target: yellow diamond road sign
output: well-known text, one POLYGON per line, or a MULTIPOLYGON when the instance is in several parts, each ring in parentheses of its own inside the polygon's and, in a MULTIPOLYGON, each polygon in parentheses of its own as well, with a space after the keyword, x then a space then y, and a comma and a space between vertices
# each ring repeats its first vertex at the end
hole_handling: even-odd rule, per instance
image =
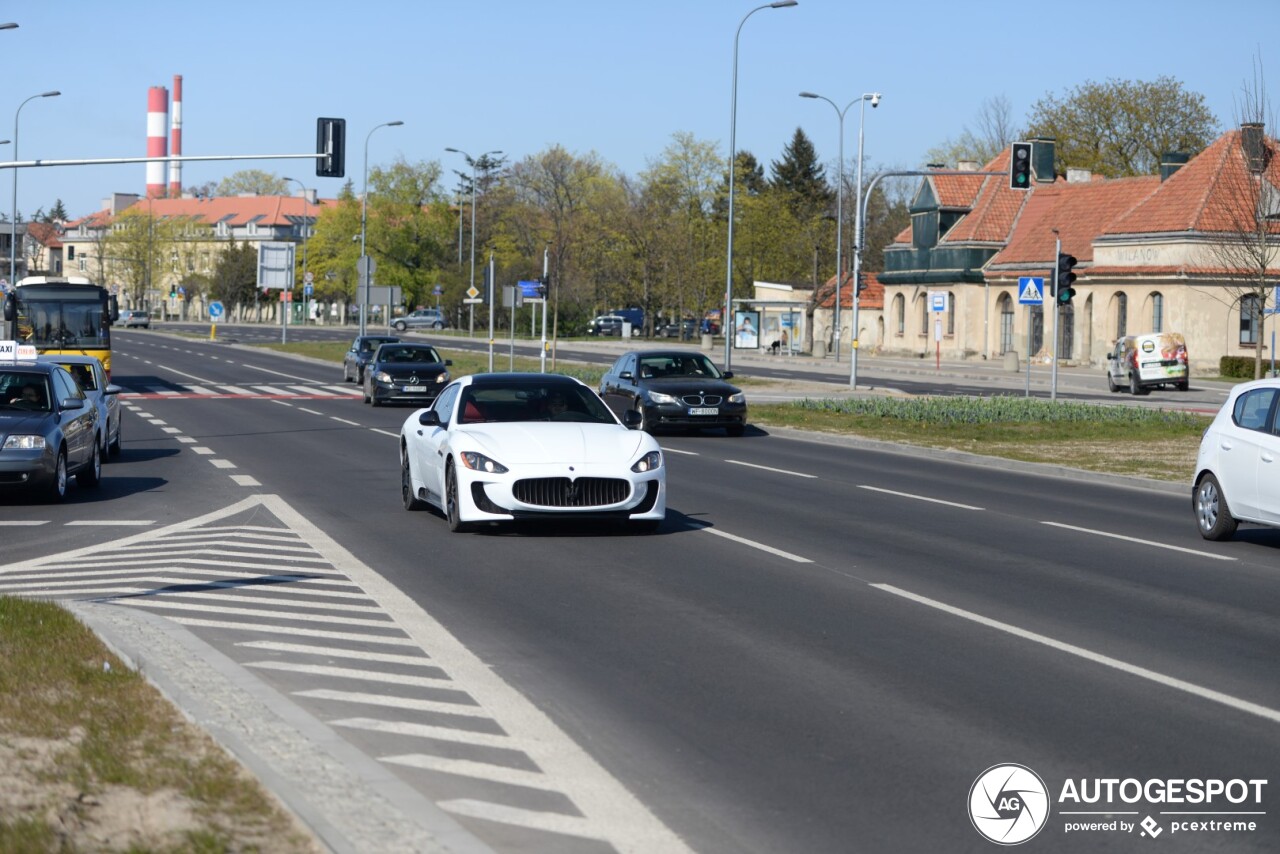
POLYGON ((473 286, 468 288, 467 293, 468 297, 474 299, 478 297, 480 292, 473 286))

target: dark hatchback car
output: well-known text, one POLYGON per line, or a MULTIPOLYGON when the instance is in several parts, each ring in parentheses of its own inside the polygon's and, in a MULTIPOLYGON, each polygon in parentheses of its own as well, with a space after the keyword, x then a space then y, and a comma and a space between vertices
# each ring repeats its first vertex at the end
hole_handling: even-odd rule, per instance
POLYGON ((742 436, 747 423, 747 407, 743 391, 727 382, 733 376, 732 372, 721 373, 707 356, 697 352, 682 350, 650 350, 623 354, 601 379, 600 395, 620 418, 628 410, 638 411, 642 417, 641 427, 649 433, 661 428, 694 429, 724 427, 729 436, 742 436))
POLYGON ((380 335, 366 335, 356 337, 348 351, 344 354, 343 365, 343 382, 351 381, 361 385, 364 381, 364 371, 379 347, 385 343, 397 343, 401 340, 396 336, 380 335))
POLYGON ((45 501, 58 502, 65 496, 69 478, 74 476, 80 486, 91 488, 99 486, 101 474, 101 440, 98 407, 86 395, 66 369, 56 364, 32 361, 0 365, 0 492, 5 493, 15 489, 34 493, 45 501))
POLYGON ((421 406, 429 405, 451 379, 448 368, 453 362, 442 358, 436 349, 430 345, 399 342, 381 345, 364 371, 364 402, 377 406, 387 403, 411 403, 421 406))

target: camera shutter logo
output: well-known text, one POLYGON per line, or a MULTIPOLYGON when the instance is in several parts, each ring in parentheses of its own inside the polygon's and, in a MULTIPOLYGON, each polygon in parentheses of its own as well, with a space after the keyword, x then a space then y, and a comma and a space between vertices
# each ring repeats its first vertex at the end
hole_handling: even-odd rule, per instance
POLYGON ((969 794, 968 808, 971 821, 978 832, 992 842, 1003 845, 1016 845, 1033 838, 1048 821, 1050 801, 1047 788, 1037 773, 1025 766, 1014 764, 1000 764, 987 769, 974 781, 969 794))

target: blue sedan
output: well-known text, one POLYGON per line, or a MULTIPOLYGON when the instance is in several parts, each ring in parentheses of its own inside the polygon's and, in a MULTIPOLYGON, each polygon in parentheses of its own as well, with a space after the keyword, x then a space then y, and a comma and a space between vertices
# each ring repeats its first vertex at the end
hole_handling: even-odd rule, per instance
POLYGON ((98 410, 66 369, 52 363, 33 361, 0 365, 0 493, 14 489, 33 493, 49 502, 60 502, 65 496, 70 478, 74 477, 80 486, 94 488, 100 484, 102 431, 98 410))

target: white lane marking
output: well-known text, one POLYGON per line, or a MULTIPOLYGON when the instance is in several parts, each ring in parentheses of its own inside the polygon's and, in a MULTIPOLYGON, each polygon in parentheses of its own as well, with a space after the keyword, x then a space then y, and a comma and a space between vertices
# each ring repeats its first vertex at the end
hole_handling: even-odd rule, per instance
POLYGON ((274 395, 297 396, 295 392, 272 386, 254 386, 253 388, 262 393, 270 395, 274 395))
POLYGON ((273 403, 292 408, 295 405, 287 401, 275 399, 270 399, 270 402, 273 403))
POLYGON ((725 462, 732 464, 778 473, 810 479, 816 479, 817 475, 808 474, 790 470, 750 463, 742 461, 730 459, 726 459, 725 462))
POLYGON ((366 704, 380 707, 451 714, 490 719, 490 713, 480 706, 415 699, 385 695, 343 691, 328 689, 313 689, 293 693, 294 696, 366 704))
POLYGON ((239 386, 227 385, 221 386, 224 394, 230 394, 243 395, 253 397, 257 397, 259 396, 252 391, 239 386))
POLYGON ((368 670, 318 665, 297 664, 288 662, 265 660, 245 663, 246 667, 322 676, 344 679, 358 680, 424 688, 429 688, 446 686, 457 689, 459 685, 453 680, 446 677, 432 677, 394 674, 368 670))
POLYGON ((411 637, 373 636, 357 633, 339 632, 293 626, 284 626, 272 623, 259 624, 233 621, 208 620, 197 618, 186 618, 179 616, 165 616, 169 620, 181 625, 224 630, 238 630, 248 632, 254 635, 277 634, 300 636, 336 641, 345 641, 364 644, 379 644, 403 647, 418 648, 418 643, 411 637))
POLYGON ((1079 532, 1145 545, 1226 561, 1236 561, 1236 557, 1183 547, 1112 533, 1050 521, 1041 520, 1041 524, 1079 532))
POLYGON ((216 452, 209 448, 202 446, 190 448, 193 452, 199 455, 212 455, 216 452))
POLYGON ((1 520, 0 520, 0 527, 38 526, 41 525, 48 524, 48 520, 36 521, 1 520))
POLYGON ((379 433, 383 435, 389 436, 395 438, 400 438, 401 434, 397 432, 393 432, 385 430, 378 428, 371 428, 371 432, 379 433))
POLYGON ((179 428, 169 427, 167 426, 162 428, 162 431, 168 434, 177 434, 182 432, 179 428))
POLYGON ((188 444, 195 444, 198 440, 193 437, 179 436, 175 437, 179 443, 188 444))
POLYGON ((695 525, 690 527, 760 550, 799 563, 811 563, 810 559, 789 553, 758 542, 725 532, 709 526, 699 526, 695 525))
POLYGON ((214 459, 210 461, 213 466, 220 469, 232 469, 238 467, 233 462, 223 459, 214 459))
POLYGON ((301 379, 296 375, 289 374, 276 371, 245 363, 241 363, 240 366, 265 373, 286 378, 294 381, 298 381, 301 379))
POLYGON ((301 412, 308 414, 317 415, 323 415, 324 413, 311 409, 305 408, 300 406, 296 408, 301 412))
MULTIPOLYGON (((323 656, 337 658, 349 658, 361 661, 418 666, 436 666, 425 653, 411 656, 388 653, 377 653, 363 650, 268 641, 246 641, 235 644, 240 647, 278 652, 323 656)), ((335 593, 330 595, 342 595, 365 598, 363 594, 341 594, 335 593)))
POLYGON ((431 771, 450 774, 546 791, 560 791, 541 771, 530 771, 496 764, 418 754, 379 757, 380 761, 431 771))
POLYGON ((219 392, 201 385, 187 385, 187 390, 193 393, 200 395, 212 396, 219 394, 219 392))
MULTIPOLYGON (((212 381, 198 376, 186 373, 168 366, 162 366, 165 370, 179 375, 200 384, 217 384, 212 381)), ((151 362, 147 362, 147 364, 151 364, 151 362)))
POLYGON ((166 425, 167 421, 160 419, 156 418, 148 419, 149 423, 159 426, 166 425))
POLYGON ((294 385, 287 387, 296 391, 297 393, 311 396, 334 397, 339 397, 336 393, 327 390, 321 387, 315 386, 302 386, 294 385))
POLYGON ((701 455, 697 452, 666 447, 661 447, 662 451, 665 453, 671 453, 683 455, 696 456, 701 455))
POLYGON ((985 509, 981 507, 958 503, 915 494, 902 492, 865 485, 858 485, 858 488, 866 490, 888 494, 911 499, 946 505, 962 509, 966 509, 980 511, 985 509))
MULTIPOLYGON (((565 835, 590 838, 602 838, 592 832, 587 820, 558 813, 533 811, 475 799, 452 799, 438 802, 438 806, 454 814, 505 824, 565 835)), ((679 850, 689 850, 682 845, 679 850)))
POLYGON ((68 526, 147 526, 155 524, 153 520, 75 520, 64 523, 68 526))
POLYGON ((354 426, 362 426, 357 422, 356 422, 334 416, 330 416, 331 420, 334 420, 347 425, 354 426))
MULTIPOLYGON (((369 619, 352 617, 341 615, 322 615, 302 614, 292 611, 268 610, 264 609, 227 607, 174 601, 162 595, 145 599, 131 599, 127 604, 134 606, 179 610, 194 611, 210 614, 239 615, 249 617, 256 617, 293 622, 335 623, 347 626, 361 626, 381 628, 397 628, 390 619, 369 619)), ((224 597, 222 601, 230 601, 224 597)))
POLYGON ((238 485, 242 486, 251 487, 261 486, 261 483, 251 476, 247 475, 230 475, 231 479, 238 485))
POLYGON ((402 721, 388 721, 377 719, 356 717, 329 721, 330 725, 383 733, 433 739, 441 741, 518 750, 518 745, 509 736, 402 721))
POLYGON ((887 584, 870 584, 874 588, 1030 641, 1181 691, 1228 706, 1234 709, 1259 716, 1276 723, 1280 723, 1280 710, 1276 710, 1141 667, 1005 623, 897 588, 887 584))

